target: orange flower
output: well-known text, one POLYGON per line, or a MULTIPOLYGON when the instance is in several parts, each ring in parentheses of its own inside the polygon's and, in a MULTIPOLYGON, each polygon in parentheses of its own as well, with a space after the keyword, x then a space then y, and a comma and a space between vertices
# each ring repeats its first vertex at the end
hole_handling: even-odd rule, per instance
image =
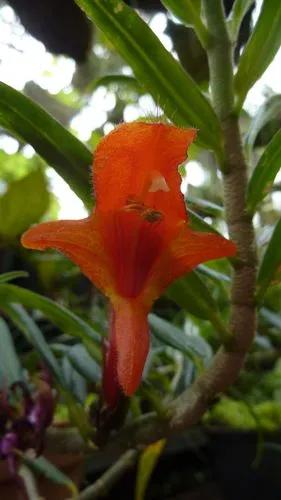
POLYGON ((96 208, 88 218, 77 221, 59 221, 44 223, 30 229, 22 236, 22 243, 25 247, 41 250, 51 247, 61 251, 80 267, 83 273, 109 298, 112 308, 109 344, 105 358, 105 369, 103 386, 107 403, 112 406, 116 403, 117 387, 127 395, 132 395, 139 385, 149 346, 149 333, 147 315, 154 301, 173 280, 186 273, 202 262, 235 254, 236 249, 233 243, 215 234, 195 232, 188 227, 186 210, 183 196, 180 191, 181 178, 178 172, 178 165, 186 159, 187 148, 196 136, 195 129, 182 129, 168 124, 136 122, 119 126, 102 140, 96 150, 93 172, 96 195, 96 208))

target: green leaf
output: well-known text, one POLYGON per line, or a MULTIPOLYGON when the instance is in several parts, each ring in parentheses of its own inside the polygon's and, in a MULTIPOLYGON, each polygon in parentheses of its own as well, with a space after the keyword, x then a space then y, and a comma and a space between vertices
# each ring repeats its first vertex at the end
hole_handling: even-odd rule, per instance
POLYGON ((0 317, 0 393, 3 388, 7 388, 14 383, 18 381, 23 380, 23 374, 20 362, 16 352, 14 344, 11 333, 6 322, 0 317))
POLYGON ((279 219, 265 253, 258 273, 257 284, 258 287, 257 292, 257 300, 259 304, 261 302, 268 287, 272 284, 277 284, 281 278, 280 274, 281 258, 281 219, 279 219))
POLYGON ((200 16, 201 8, 201 0, 161 0, 161 3, 176 17, 183 23, 187 25, 187 26, 191 26, 198 21, 198 17, 201 23, 202 23, 200 16))
POLYGON ((79 403, 83 404, 86 399, 87 395, 87 390, 85 378, 81 376, 71 363, 66 355, 62 360, 62 369, 68 390, 71 394, 71 395, 75 397, 79 403))
POLYGON ((166 439, 162 439, 158 441, 147 446, 140 456, 138 464, 136 483, 135 500, 144 500, 146 491, 150 478, 155 467, 158 461, 166 443, 166 439))
POLYGON ((23 334, 30 344, 33 346, 47 366, 60 385, 65 386, 65 382, 62 371, 57 361, 37 324, 33 320, 21 305, 13 303, 7 304, 2 303, 1 307, 23 334))
POLYGON ((0 199, 0 238, 9 240, 14 239, 30 226, 41 218, 49 206, 49 193, 47 187, 46 177, 41 169, 37 169, 25 177, 19 180, 10 183, 6 192, 0 199))
POLYGON ((0 284, 11 281, 18 278, 24 278, 28 277, 29 274, 25 271, 13 271, 9 272, 0 274, 0 284))
POLYGON ((169 298, 178 304, 182 308, 199 318, 209 320, 213 325, 219 334, 225 339, 228 335, 227 330, 220 317, 220 313, 215 302, 210 293, 209 290, 199 276, 197 272, 194 271, 189 273, 184 277, 176 281, 167 289, 166 294, 169 298))
POLYGON ((97 79, 93 80, 87 87, 87 92, 91 93, 101 86, 108 87, 119 88, 119 87, 131 90, 136 92, 139 94, 143 94, 144 90, 138 81, 134 77, 126 75, 121 75, 115 74, 117 75, 107 75, 97 79))
POLYGON ((253 214, 255 211, 258 205, 271 189, 275 178, 281 166, 281 129, 274 136, 264 151, 253 173, 248 186, 247 201, 247 209, 249 213, 253 214))
POLYGON ((133 9, 129 7, 121 0, 107 0, 106 4, 104 0, 75 0, 90 18, 105 34, 117 50, 132 68, 139 82, 144 85, 154 98, 162 107, 167 115, 177 124, 183 126, 193 126, 200 129, 199 140, 217 151, 221 152, 221 132, 217 118, 209 103, 193 80, 183 69, 180 65, 163 46, 157 37, 148 26, 133 9))
POLYGON ((250 125, 245 141, 245 147, 248 154, 250 156, 252 150, 257 136, 261 130, 267 123, 273 119, 278 117, 281 112, 281 95, 279 94, 270 97, 259 109, 257 113, 253 118, 250 125))
POLYGON ((201 8, 201 0, 161 0, 162 4, 176 17, 184 24, 187 26, 190 26, 194 28, 199 39, 203 47, 207 46, 208 42, 208 31, 206 27, 203 23, 200 16, 201 8))
POLYGON ((231 39, 235 42, 237 39, 242 21, 252 4, 253 4, 254 0, 235 0, 227 21, 231 39))
POLYGON ((219 234, 219 232, 212 226, 206 222, 203 218, 198 215, 192 210, 190 209, 191 208, 187 209, 191 227, 192 229, 204 232, 208 232, 215 233, 219 234))
POLYGON ((70 421, 74 426, 78 428, 82 437, 88 442, 90 437, 93 435, 94 430, 93 423, 89 421, 88 415, 85 410, 81 403, 79 403, 74 395, 68 390, 66 391, 60 391, 63 397, 63 401, 67 407, 70 421))
POLYGON ((196 362, 196 358, 200 358, 204 361, 204 365, 208 363, 212 356, 212 352, 209 345, 201 336, 189 335, 179 328, 167 321, 153 314, 149 314, 149 323, 154 336, 163 343, 172 347, 183 353, 192 360, 196 362))
POLYGON ((210 267, 206 265, 200 265, 197 268, 197 272, 198 270, 199 274, 205 275, 216 281, 221 282, 221 281, 226 282, 230 282, 231 280, 230 276, 229 276, 210 267))
POLYGON ((59 485, 64 486, 70 490, 72 498, 76 498, 78 494, 77 486, 72 482, 70 478, 68 477, 50 462, 46 458, 42 456, 38 458, 34 459, 26 455, 19 451, 16 452, 20 457, 23 463, 31 469, 35 473, 45 477, 46 478, 59 485))
POLYGON ((20 139, 33 146, 37 153, 51 166, 55 169, 74 191, 88 206, 92 205, 90 193, 91 193, 89 167, 92 162, 92 156, 88 149, 76 138, 39 106, 19 92, 10 87, 4 83, 0 83, 0 125, 5 129, 14 134, 20 139))
POLYGON ((264 307, 263 306, 260 310, 260 315, 261 313, 262 317, 266 319, 269 323, 280 331, 281 331, 281 316, 275 312, 264 307))
POLYGON ((72 347, 67 350, 66 354, 69 360, 73 366, 77 371, 79 373, 87 380, 93 383, 100 381, 101 375, 101 371, 100 367, 96 361, 90 356, 88 352, 83 345, 79 344, 81 345, 76 345, 72 347))
POLYGON ((251 36, 242 53, 235 79, 235 87, 238 97, 239 103, 242 104, 248 92, 255 82, 260 78, 275 56, 280 46, 281 40, 281 2, 274 0, 264 0, 260 14, 251 36))
POLYGON ((223 207, 208 200, 203 199, 190 196, 188 196, 188 202, 189 206, 191 205, 193 209, 198 210, 204 213, 204 215, 217 216, 221 215, 223 211, 223 207))
POLYGON ((99 344, 100 342, 100 336, 91 326, 79 317, 64 307, 51 300, 36 293, 23 288, 8 284, 0 284, 0 304, 13 303, 17 302, 28 308, 37 309, 41 311, 46 317, 60 328, 63 332, 80 339, 87 349, 91 356, 100 363, 101 357, 99 344))

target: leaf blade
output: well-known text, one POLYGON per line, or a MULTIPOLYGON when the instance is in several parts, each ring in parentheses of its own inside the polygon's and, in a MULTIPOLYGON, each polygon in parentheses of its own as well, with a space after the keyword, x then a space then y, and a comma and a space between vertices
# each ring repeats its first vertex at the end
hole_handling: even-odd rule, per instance
POLYGON ((37 474, 45 476, 48 479, 57 484, 67 487, 70 491, 73 498, 77 498, 78 492, 76 485, 72 482, 70 478, 66 476, 63 472, 45 458, 46 457, 41 456, 35 459, 31 458, 19 451, 16 452, 20 457, 23 463, 27 466, 33 471, 37 474))
POLYGON ((41 331, 36 324, 21 305, 13 303, 7 304, 2 303, 1 307, 9 316, 13 322, 23 334, 28 341, 35 349, 46 364, 54 376, 61 385, 65 387, 65 383, 63 375, 59 365, 41 331))
POLYGON ((185 25, 193 27, 202 46, 206 47, 208 43, 209 35, 208 31, 201 19, 200 13, 201 9, 201 0, 160 0, 166 8, 185 25))
POLYGON ((239 103, 242 104, 248 92, 255 82, 259 79, 273 59, 279 49, 281 41, 281 32, 280 28, 281 20, 281 3, 274 0, 267 0, 263 2, 261 11, 257 22, 250 38, 241 56, 238 69, 235 78, 235 87, 239 99, 239 103))
POLYGON ((270 285, 279 271, 281 264, 281 218, 276 225, 260 266, 257 279, 257 302, 261 303, 267 289, 270 285))
POLYGON ((209 320, 223 339, 227 339, 229 334, 226 327, 220 318, 220 314, 216 303, 210 293, 209 290, 201 279, 196 271, 192 271, 182 278, 177 280, 167 289, 166 294, 169 298, 175 302, 181 307, 195 316, 201 319, 209 320))
POLYGON ((274 136, 264 151, 256 167, 255 168, 248 185, 247 202, 247 209, 249 213, 253 214, 255 211, 258 205, 268 193, 281 166, 281 129, 274 136))
POLYGON ((0 304, 11 303, 19 303, 28 308, 37 309, 43 312, 49 319, 66 333, 72 336, 79 338, 83 343, 93 358, 100 362, 101 358, 100 350, 98 345, 100 341, 100 337, 92 327, 81 318, 76 315, 62 306, 49 299, 29 290, 14 285, 2 284, 0 286, 0 304))
POLYGON ((248 155, 250 156, 255 143, 255 141, 259 133, 265 125, 273 119, 278 117, 281 112, 281 94, 273 95, 260 106, 257 113, 254 116, 250 124, 250 126, 245 139, 245 147, 248 155))
POLYGON ((144 500, 145 494, 150 478, 163 450, 166 443, 166 439, 162 439, 153 443, 146 447, 139 458, 136 483, 135 500, 144 500))
POLYGON ((9 386, 18 381, 23 380, 23 374, 21 365, 18 357, 16 351, 12 336, 7 324, 4 319, 0 318, 0 392, 5 386, 9 386))
POLYGON ((75 137, 38 105, 22 94, 6 84, 0 82, 0 125, 14 134, 22 140, 32 145, 39 155, 51 166, 57 171, 84 202, 87 206, 91 206, 89 166, 91 165, 92 159, 90 151, 75 137))
POLYGON ((104 0, 76 0, 76 2, 88 16, 105 34, 125 60, 130 64, 140 82, 150 91, 156 101, 160 103, 172 120, 179 125, 184 126, 191 125, 200 129, 200 139, 213 149, 221 151, 221 138, 220 127, 216 116, 211 106, 192 79, 173 58, 146 24, 133 10, 120 0, 108 0, 105 5, 104 0), (175 90, 175 80, 178 84, 175 90))
POLYGON ((231 36, 231 38, 234 42, 237 39, 242 21, 247 12, 253 4, 254 0, 235 0, 231 11, 229 15, 228 20, 229 29, 231 36))
POLYGON ((153 336, 165 344, 183 353, 192 360, 196 362, 196 358, 203 359, 204 364, 207 364, 211 358, 212 352, 209 345, 202 337, 193 335, 188 335, 179 328, 154 314, 149 314, 149 323, 152 330, 153 336))
POLYGON ((69 349, 66 353, 66 355, 73 366, 85 379, 93 383, 97 383, 101 377, 101 371, 100 367, 90 355, 83 345, 79 345, 77 344, 69 349))
POLYGON ((8 282, 18 278, 24 278, 28 277, 28 272, 24 271, 10 271, 12 272, 8 272, 0 274, 0 284, 8 282))

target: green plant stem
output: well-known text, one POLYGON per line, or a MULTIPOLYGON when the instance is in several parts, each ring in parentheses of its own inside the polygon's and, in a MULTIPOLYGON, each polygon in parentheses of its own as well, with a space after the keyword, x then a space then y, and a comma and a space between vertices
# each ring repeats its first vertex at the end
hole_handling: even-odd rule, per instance
POLYGON ((205 12, 209 34, 209 43, 207 49, 207 53, 209 65, 210 77, 210 83, 213 105, 214 108, 221 124, 231 115, 234 107, 234 85, 232 59, 232 45, 228 35, 222 4, 221 0, 213 0, 210 2, 207 0, 203 0, 203 5, 205 8, 205 12))
POLYGON ((117 481, 129 468, 133 467, 136 462, 139 452, 134 449, 129 449, 99 478, 96 482, 88 487, 79 495, 78 500, 91 500, 105 496, 109 492, 111 488, 117 481))
POLYGON ((38 493, 36 482, 36 481, 32 472, 26 465, 22 464, 20 465, 18 475, 22 478, 29 500, 38 500, 40 497, 38 493))

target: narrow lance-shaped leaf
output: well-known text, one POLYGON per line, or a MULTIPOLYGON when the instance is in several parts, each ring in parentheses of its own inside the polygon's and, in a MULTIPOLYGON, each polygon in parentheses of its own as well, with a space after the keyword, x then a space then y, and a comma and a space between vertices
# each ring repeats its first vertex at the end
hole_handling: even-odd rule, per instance
POLYGON ((228 284, 231 280, 230 276, 224 273, 218 271, 212 268, 207 265, 199 265, 197 269, 198 270, 199 274, 204 275, 220 283, 223 282, 228 282, 228 284))
POLYGON ((87 395, 87 390, 86 381, 84 377, 80 375, 80 374, 74 367, 69 360, 67 356, 64 356, 61 363, 64 377, 65 378, 68 390, 75 399, 82 405, 86 399, 87 395))
POLYGON ((42 311, 46 316, 64 332, 81 340, 93 358, 99 362, 101 358, 100 348, 99 347, 100 337, 89 324, 67 309, 51 300, 36 293, 14 285, 2 284, 0 287, 0 304, 11 303, 19 303, 26 307, 42 311))
POLYGON ((94 91, 101 86, 106 87, 118 87, 127 89, 138 93, 139 94, 144 94, 144 88, 140 84, 134 77, 126 75, 121 75, 115 74, 117 75, 108 75, 98 78, 94 80, 88 85, 86 90, 89 93, 94 91))
POLYGON ((238 97, 239 103, 242 104, 248 92, 253 85, 262 75, 275 56, 280 46, 281 40, 281 2, 274 0, 264 0, 259 17, 252 34, 242 54, 235 80, 235 86, 238 97))
POLYGON ((201 19, 200 12, 201 14, 201 0, 160 0, 166 8, 185 25, 193 27, 203 47, 207 46, 208 40, 208 31, 201 19))
POLYGON ((25 271, 12 271, 6 273, 0 274, 0 284, 8 282, 18 278, 24 278, 28 277, 28 273, 25 271))
POLYGON ((178 350, 187 356, 192 360, 196 362, 196 358, 202 359, 206 363, 210 360, 212 353, 210 346, 202 337, 194 335, 188 335, 181 329, 154 314, 149 314, 149 323, 155 338, 156 338, 165 344, 178 350))
POLYGON ((215 328, 218 334, 220 334, 222 338, 226 338, 228 334, 226 327, 220 318, 220 314, 216 304, 204 282, 199 277, 197 271, 189 272, 184 278, 179 279, 171 285, 169 287, 166 292, 166 295, 184 309, 199 318, 209 320, 215 328))
POLYGON ((247 154, 250 156, 255 143, 257 137, 259 133, 265 125, 273 119, 277 119, 281 112, 281 94, 271 96, 268 100, 267 100, 259 107, 258 111, 251 121, 245 140, 245 146, 247 154))
POLYGON ((101 375, 101 371, 100 367, 94 359, 90 356, 88 352, 83 345, 79 344, 71 347, 67 350, 66 354, 70 362, 73 366, 82 376, 88 380, 93 383, 97 383, 100 379, 101 375))
POLYGON ((150 478, 157 463, 160 457, 166 443, 166 439, 162 439, 158 441, 147 446, 140 456, 138 466, 137 475, 135 496, 135 500, 144 500, 146 491, 150 478))
POLYGON ((221 215, 223 211, 223 207, 208 200, 203 199, 190 196, 188 196, 188 204, 194 209, 199 211, 205 215, 210 216, 216 216, 221 215))
POLYGON ((258 287, 257 294, 257 301, 260 303, 262 300, 266 291, 270 284, 277 283, 281 281, 281 274, 280 270, 281 264, 281 218, 277 224, 275 228, 272 236, 265 253, 258 273, 257 283, 258 287))
POLYGON ((190 220, 190 222, 192 229, 204 232, 213 232, 219 234, 219 233, 213 226, 209 224, 201 217, 192 210, 189 207, 188 211, 188 215, 190 220))
POLYGON ((249 212, 253 214, 256 210, 257 206, 268 193, 281 166, 281 129, 275 135, 264 151, 256 167, 255 168, 249 183, 247 199, 247 208, 249 212))
POLYGON ((76 0, 77 4, 83 9, 93 22, 101 29, 132 68, 138 80, 144 85, 154 98, 163 108, 165 112, 176 124, 184 126, 191 125, 200 129, 199 140, 217 151, 221 151, 221 136, 219 124, 215 114, 209 103, 193 80, 183 69, 180 65, 163 46, 157 37, 136 12, 120 0, 76 0))
POLYGON ((263 318, 274 327, 280 330, 281 331, 281 315, 265 307, 263 307, 260 309, 260 313, 263 318))
POLYGON ((39 354, 44 363, 46 364, 52 374, 63 387, 65 384, 63 374, 57 361, 37 324, 33 320, 21 305, 13 303, 7 304, 2 303, 1 307, 9 316, 13 322, 24 335, 28 341, 35 349, 39 354))
MULTIPOLYGON (((188 26, 191 26, 199 20, 203 24, 201 20, 200 14, 201 10, 201 0, 161 0, 161 3, 176 17, 181 21, 188 26)), ((207 28, 204 26, 205 30, 207 28)))
POLYGON ((76 138, 39 106, 19 92, 4 83, 0 83, 0 125, 7 130, 22 140, 33 146, 36 152, 51 166, 56 170, 83 201, 86 205, 91 206, 89 165, 90 167, 92 160, 90 151, 76 138))
POLYGON ((0 317, 0 393, 2 388, 6 388, 10 385, 18 381, 23 380, 23 374, 19 359, 17 355, 11 333, 6 322, 0 317))
POLYGON ((19 451, 17 453, 20 457, 23 463, 27 465, 34 473, 47 478, 53 482, 69 489, 71 494, 71 498, 77 498, 78 492, 76 486, 69 477, 68 477, 50 462, 46 458, 42 456, 34 459, 24 454, 19 451))
POLYGON ((244 17, 253 3, 254 3, 254 0, 235 0, 231 11, 228 18, 228 25, 232 41, 236 41, 237 38, 239 33, 240 27, 244 17))

